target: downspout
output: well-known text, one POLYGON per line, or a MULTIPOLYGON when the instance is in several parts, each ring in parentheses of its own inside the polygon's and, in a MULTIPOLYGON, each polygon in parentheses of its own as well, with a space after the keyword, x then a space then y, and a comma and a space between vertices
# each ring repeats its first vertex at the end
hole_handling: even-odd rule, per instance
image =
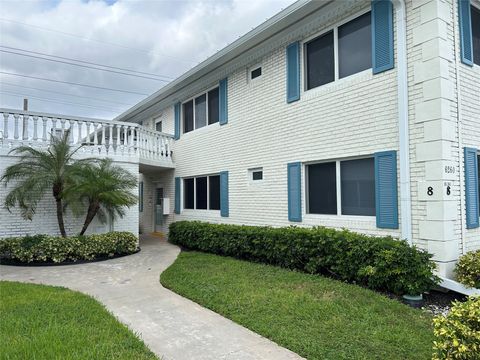
POLYGON ((400 188, 401 235, 401 238, 407 240, 410 245, 412 245, 412 228, 411 205, 410 172, 410 153, 408 103, 408 88, 407 65, 406 30, 406 11, 405 0, 393 0, 396 16, 397 50, 397 93, 398 115, 399 144, 400 188))

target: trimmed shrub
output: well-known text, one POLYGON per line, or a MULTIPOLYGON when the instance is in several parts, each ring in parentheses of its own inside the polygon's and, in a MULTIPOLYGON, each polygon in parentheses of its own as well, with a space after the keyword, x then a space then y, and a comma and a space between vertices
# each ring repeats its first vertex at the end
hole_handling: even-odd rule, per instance
POLYGON ((433 360, 448 359, 471 360, 480 359, 480 297, 471 297, 465 302, 454 302, 452 308, 447 316, 440 315, 434 318, 434 337, 435 335, 433 360))
POLYGON ((98 234, 82 236, 74 236, 66 238, 46 235, 38 235, 15 238, 0 239, 0 259, 26 263, 39 262, 52 262, 57 263, 84 260, 92 260, 97 258, 112 257, 116 255, 124 255, 134 253, 138 248, 138 239, 134 234, 127 232, 112 232, 104 234, 98 234))
POLYGON ((322 227, 307 228, 291 227, 277 228, 181 221, 170 224, 168 240, 186 248, 270 264, 311 273, 329 274, 338 279, 363 285, 371 289, 387 291, 397 294, 405 294, 416 295, 428 290, 440 280, 432 273, 436 265, 430 260, 431 255, 424 251, 410 246, 404 241, 397 240, 391 237, 377 237, 359 234, 345 230, 338 230, 322 227))
POLYGON ((460 258, 456 265, 455 271, 457 276, 457 280, 461 283, 468 287, 480 288, 480 250, 469 252, 462 256, 460 258))

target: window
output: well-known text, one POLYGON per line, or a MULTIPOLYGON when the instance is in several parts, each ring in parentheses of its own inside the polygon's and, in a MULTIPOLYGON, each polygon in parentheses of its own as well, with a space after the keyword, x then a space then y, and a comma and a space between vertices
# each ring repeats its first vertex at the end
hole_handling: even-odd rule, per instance
POLYGON ((330 162, 328 163, 322 163, 308 166, 308 205, 309 213, 320 214, 337 214, 336 183, 336 162, 330 162))
POLYGON ((307 89, 311 89, 330 82, 334 81, 335 77, 334 52, 334 40, 333 31, 332 31, 306 44, 307 74, 307 89))
POLYGON ((218 87, 208 92, 208 124, 211 124, 219 122, 219 89, 218 87))
POLYGON ((195 187, 193 178, 189 178, 184 180, 184 208, 187 209, 194 209, 194 191, 195 187))
POLYGON ((371 68, 371 52, 372 48, 371 31, 371 13, 368 12, 310 41, 305 44, 306 72, 306 89, 308 90, 332 82, 336 80, 362 71, 371 68), (334 54, 337 49, 337 56, 334 54))
POLYGON ((258 171, 253 171, 252 174, 252 180, 256 181, 258 180, 262 180, 263 178, 263 171, 261 170, 256 170, 258 171))
POLYGON ((477 156, 477 162, 478 178, 478 189, 479 205, 480 203, 480 154, 478 155, 477 156))
POLYGON ((183 104, 183 110, 184 122, 183 129, 184 133, 191 132, 194 128, 194 121, 193 104, 193 100, 191 100, 183 104))
POLYGON ((198 177, 195 179, 196 183, 196 209, 207 209, 207 177, 198 177))
POLYGON ((209 205, 210 210, 220 210, 220 178, 219 174, 214 176, 210 176, 209 179, 209 205))
POLYGON ((353 160, 341 162, 341 198, 342 206, 341 213, 345 215, 356 215, 375 216, 375 190, 374 167, 374 158, 367 159, 353 160))
POLYGON ((217 87, 188 101, 183 104, 183 132, 186 133, 192 131, 192 130, 201 128, 211 124, 219 122, 219 88, 217 87))
POLYGON ((262 74, 262 67, 258 67, 254 69, 251 72, 251 78, 252 80, 261 76, 262 74))
POLYGON ((375 189, 374 158, 360 159, 330 162, 307 165, 307 212, 313 214, 326 214, 351 215, 374 216, 376 212, 375 203, 375 189))
POLYGON ((139 212, 143 212, 143 200, 144 186, 144 182, 142 181, 140 182, 139 183, 139 212))
POLYGON ((477 8, 473 6, 471 6, 471 17, 472 29, 473 51, 473 59, 475 64, 480 65, 480 9, 477 8))
POLYGON ((372 67, 372 51, 371 28, 371 14, 369 12, 343 25, 338 28, 338 43, 339 79, 362 71, 372 67))
POLYGON ((207 210, 205 209, 216 210, 220 210, 220 175, 212 175, 210 176, 202 176, 184 179, 184 208, 188 209, 207 210))
POLYGON ((157 121, 159 122, 156 122, 155 126, 155 130, 159 132, 162 132, 162 121, 157 121))

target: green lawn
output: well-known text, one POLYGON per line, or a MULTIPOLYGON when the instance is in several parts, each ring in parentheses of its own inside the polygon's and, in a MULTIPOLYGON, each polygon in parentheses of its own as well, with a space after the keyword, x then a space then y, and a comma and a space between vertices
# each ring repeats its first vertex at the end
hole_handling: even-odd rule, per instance
POLYGON ((252 330, 309 359, 431 359, 433 337, 430 316, 369 290, 323 277, 288 270, 277 267, 241 261, 230 258, 196 252, 182 252, 174 264, 161 275, 161 283, 166 287, 252 330))
POLYGON ((0 359, 46 359, 50 360, 59 359, 157 359, 153 353, 125 326, 119 322, 99 303, 90 297, 64 288, 11 282, 0 282, 0 359))

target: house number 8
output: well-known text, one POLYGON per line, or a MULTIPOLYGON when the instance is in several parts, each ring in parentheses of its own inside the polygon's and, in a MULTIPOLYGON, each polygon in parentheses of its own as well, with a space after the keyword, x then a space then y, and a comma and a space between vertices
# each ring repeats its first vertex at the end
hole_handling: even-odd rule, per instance
POLYGON ((433 187, 429 186, 431 187, 428 187, 427 192, 428 195, 431 196, 433 195, 433 187))
POLYGON ((446 194, 449 195, 450 195, 451 191, 451 190, 450 186, 447 186, 446 190, 446 194))

